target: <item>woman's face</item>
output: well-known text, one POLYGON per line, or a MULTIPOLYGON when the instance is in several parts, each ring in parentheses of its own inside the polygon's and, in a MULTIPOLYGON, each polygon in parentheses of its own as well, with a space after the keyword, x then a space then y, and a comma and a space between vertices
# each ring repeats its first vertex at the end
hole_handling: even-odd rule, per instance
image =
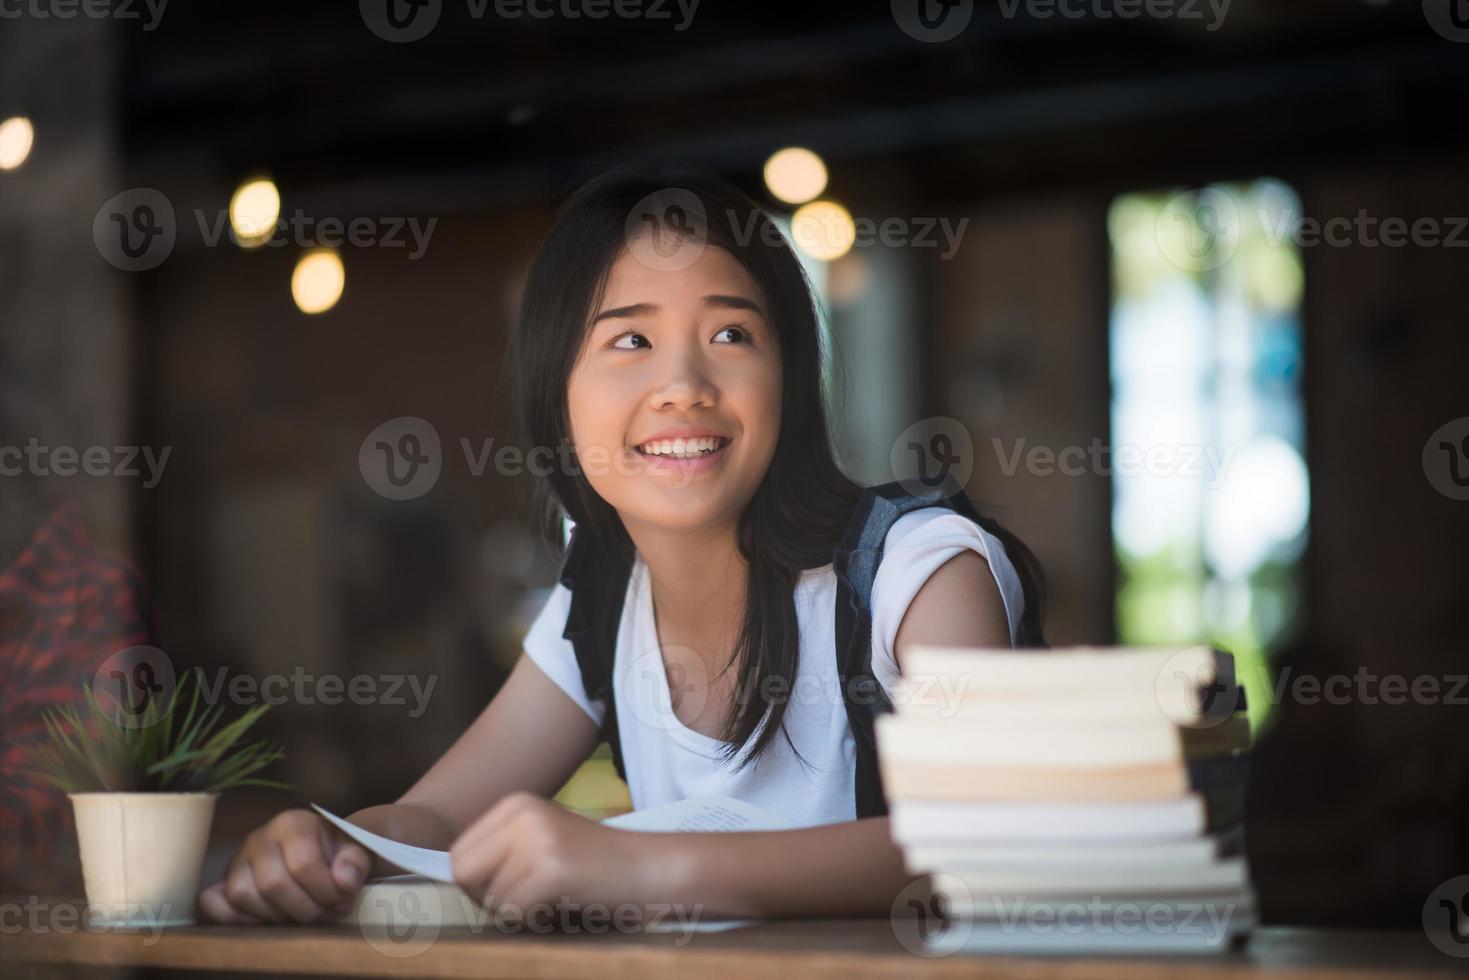
POLYGON ((682 529, 711 528, 735 523, 767 471, 778 437, 782 397, 780 354, 761 290, 743 266, 721 247, 703 247, 691 264, 671 271, 640 262, 634 251, 625 248, 610 270, 608 284, 568 382, 568 412, 579 463, 594 490, 616 510, 630 530, 639 525, 682 529), (712 437, 715 452, 696 457, 708 444, 712 437))

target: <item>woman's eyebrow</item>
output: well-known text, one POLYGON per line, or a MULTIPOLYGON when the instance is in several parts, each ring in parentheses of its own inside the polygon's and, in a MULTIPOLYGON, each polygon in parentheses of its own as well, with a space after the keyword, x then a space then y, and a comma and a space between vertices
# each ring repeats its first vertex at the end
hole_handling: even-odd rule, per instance
MULTIPOLYGON (((592 326, 607 319, 650 317, 655 316, 662 308, 656 304, 644 302, 626 306, 607 309, 597 314, 592 321, 592 326)), ((763 316, 763 311, 759 305, 752 300, 739 296, 720 294, 710 294, 703 297, 701 302, 706 308, 721 309, 738 309, 747 310, 763 316)))
POLYGON ((747 310, 763 316, 763 311, 757 303, 744 297, 719 294, 710 294, 702 298, 703 305, 708 308, 727 309, 738 309, 747 310))
POLYGON ((592 325, 607 319, 649 317, 656 315, 660 308, 655 304, 645 302, 622 307, 608 309, 597 314, 592 321, 592 325))

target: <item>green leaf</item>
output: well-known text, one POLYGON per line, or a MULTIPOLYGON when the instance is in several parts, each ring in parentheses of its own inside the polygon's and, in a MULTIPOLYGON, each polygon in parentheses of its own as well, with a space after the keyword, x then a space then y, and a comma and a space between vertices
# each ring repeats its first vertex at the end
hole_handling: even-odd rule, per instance
POLYGON ((37 747, 33 772, 64 792, 165 791, 187 789, 214 792, 245 785, 290 788, 288 784, 257 778, 256 773, 284 757, 283 749, 265 740, 242 742, 244 736, 270 708, 268 704, 256 705, 223 726, 224 708, 204 703, 202 686, 193 673, 185 673, 169 699, 150 699, 133 723, 104 708, 89 684, 82 684, 87 710, 85 716, 72 705, 42 711, 45 738, 37 747))

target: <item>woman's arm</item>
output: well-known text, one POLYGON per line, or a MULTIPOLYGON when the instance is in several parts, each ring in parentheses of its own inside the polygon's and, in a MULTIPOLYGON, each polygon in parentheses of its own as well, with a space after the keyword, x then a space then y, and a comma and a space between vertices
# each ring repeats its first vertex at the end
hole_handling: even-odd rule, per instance
POLYGON ((523 654, 500 690, 481 714, 448 750, 397 802, 359 810, 349 817, 353 823, 392 839, 425 847, 446 850, 462 831, 508 794, 522 790, 548 798, 558 791, 599 743, 598 729, 586 713, 550 680, 529 656, 523 654))
MULTIPOLYGON (((351 821, 389 838, 445 850, 463 829, 501 800, 520 794, 553 795, 596 745, 597 730, 591 719, 530 660, 523 655, 504 685, 475 722, 438 761, 397 803, 356 811, 351 821)), ((344 914, 357 891, 373 871, 394 871, 308 809, 285 811, 250 834, 232 860, 224 879, 205 888, 197 898, 201 915, 227 925, 289 921, 314 922, 344 914)))
POLYGON ((775 917, 819 916, 823 917, 888 915, 902 890, 920 876, 905 871, 901 852, 892 841, 889 817, 874 817, 839 824, 785 831, 677 834, 667 856, 668 896, 664 901, 686 907, 702 906, 705 917, 740 916, 775 917))

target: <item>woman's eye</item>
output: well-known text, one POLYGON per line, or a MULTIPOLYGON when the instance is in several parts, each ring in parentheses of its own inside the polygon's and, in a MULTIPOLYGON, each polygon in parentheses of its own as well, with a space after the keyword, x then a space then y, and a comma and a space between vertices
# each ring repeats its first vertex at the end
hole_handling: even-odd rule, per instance
POLYGON ((749 340, 749 334, 742 326, 732 325, 724 328, 716 334, 716 338, 726 333, 733 331, 737 337, 736 343, 749 340))
POLYGON ((630 341, 634 339, 640 340, 645 344, 647 343, 646 338, 639 334, 629 332, 621 335, 614 339, 610 346, 619 349, 637 349, 637 345, 624 344, 623 341, 630 341))

